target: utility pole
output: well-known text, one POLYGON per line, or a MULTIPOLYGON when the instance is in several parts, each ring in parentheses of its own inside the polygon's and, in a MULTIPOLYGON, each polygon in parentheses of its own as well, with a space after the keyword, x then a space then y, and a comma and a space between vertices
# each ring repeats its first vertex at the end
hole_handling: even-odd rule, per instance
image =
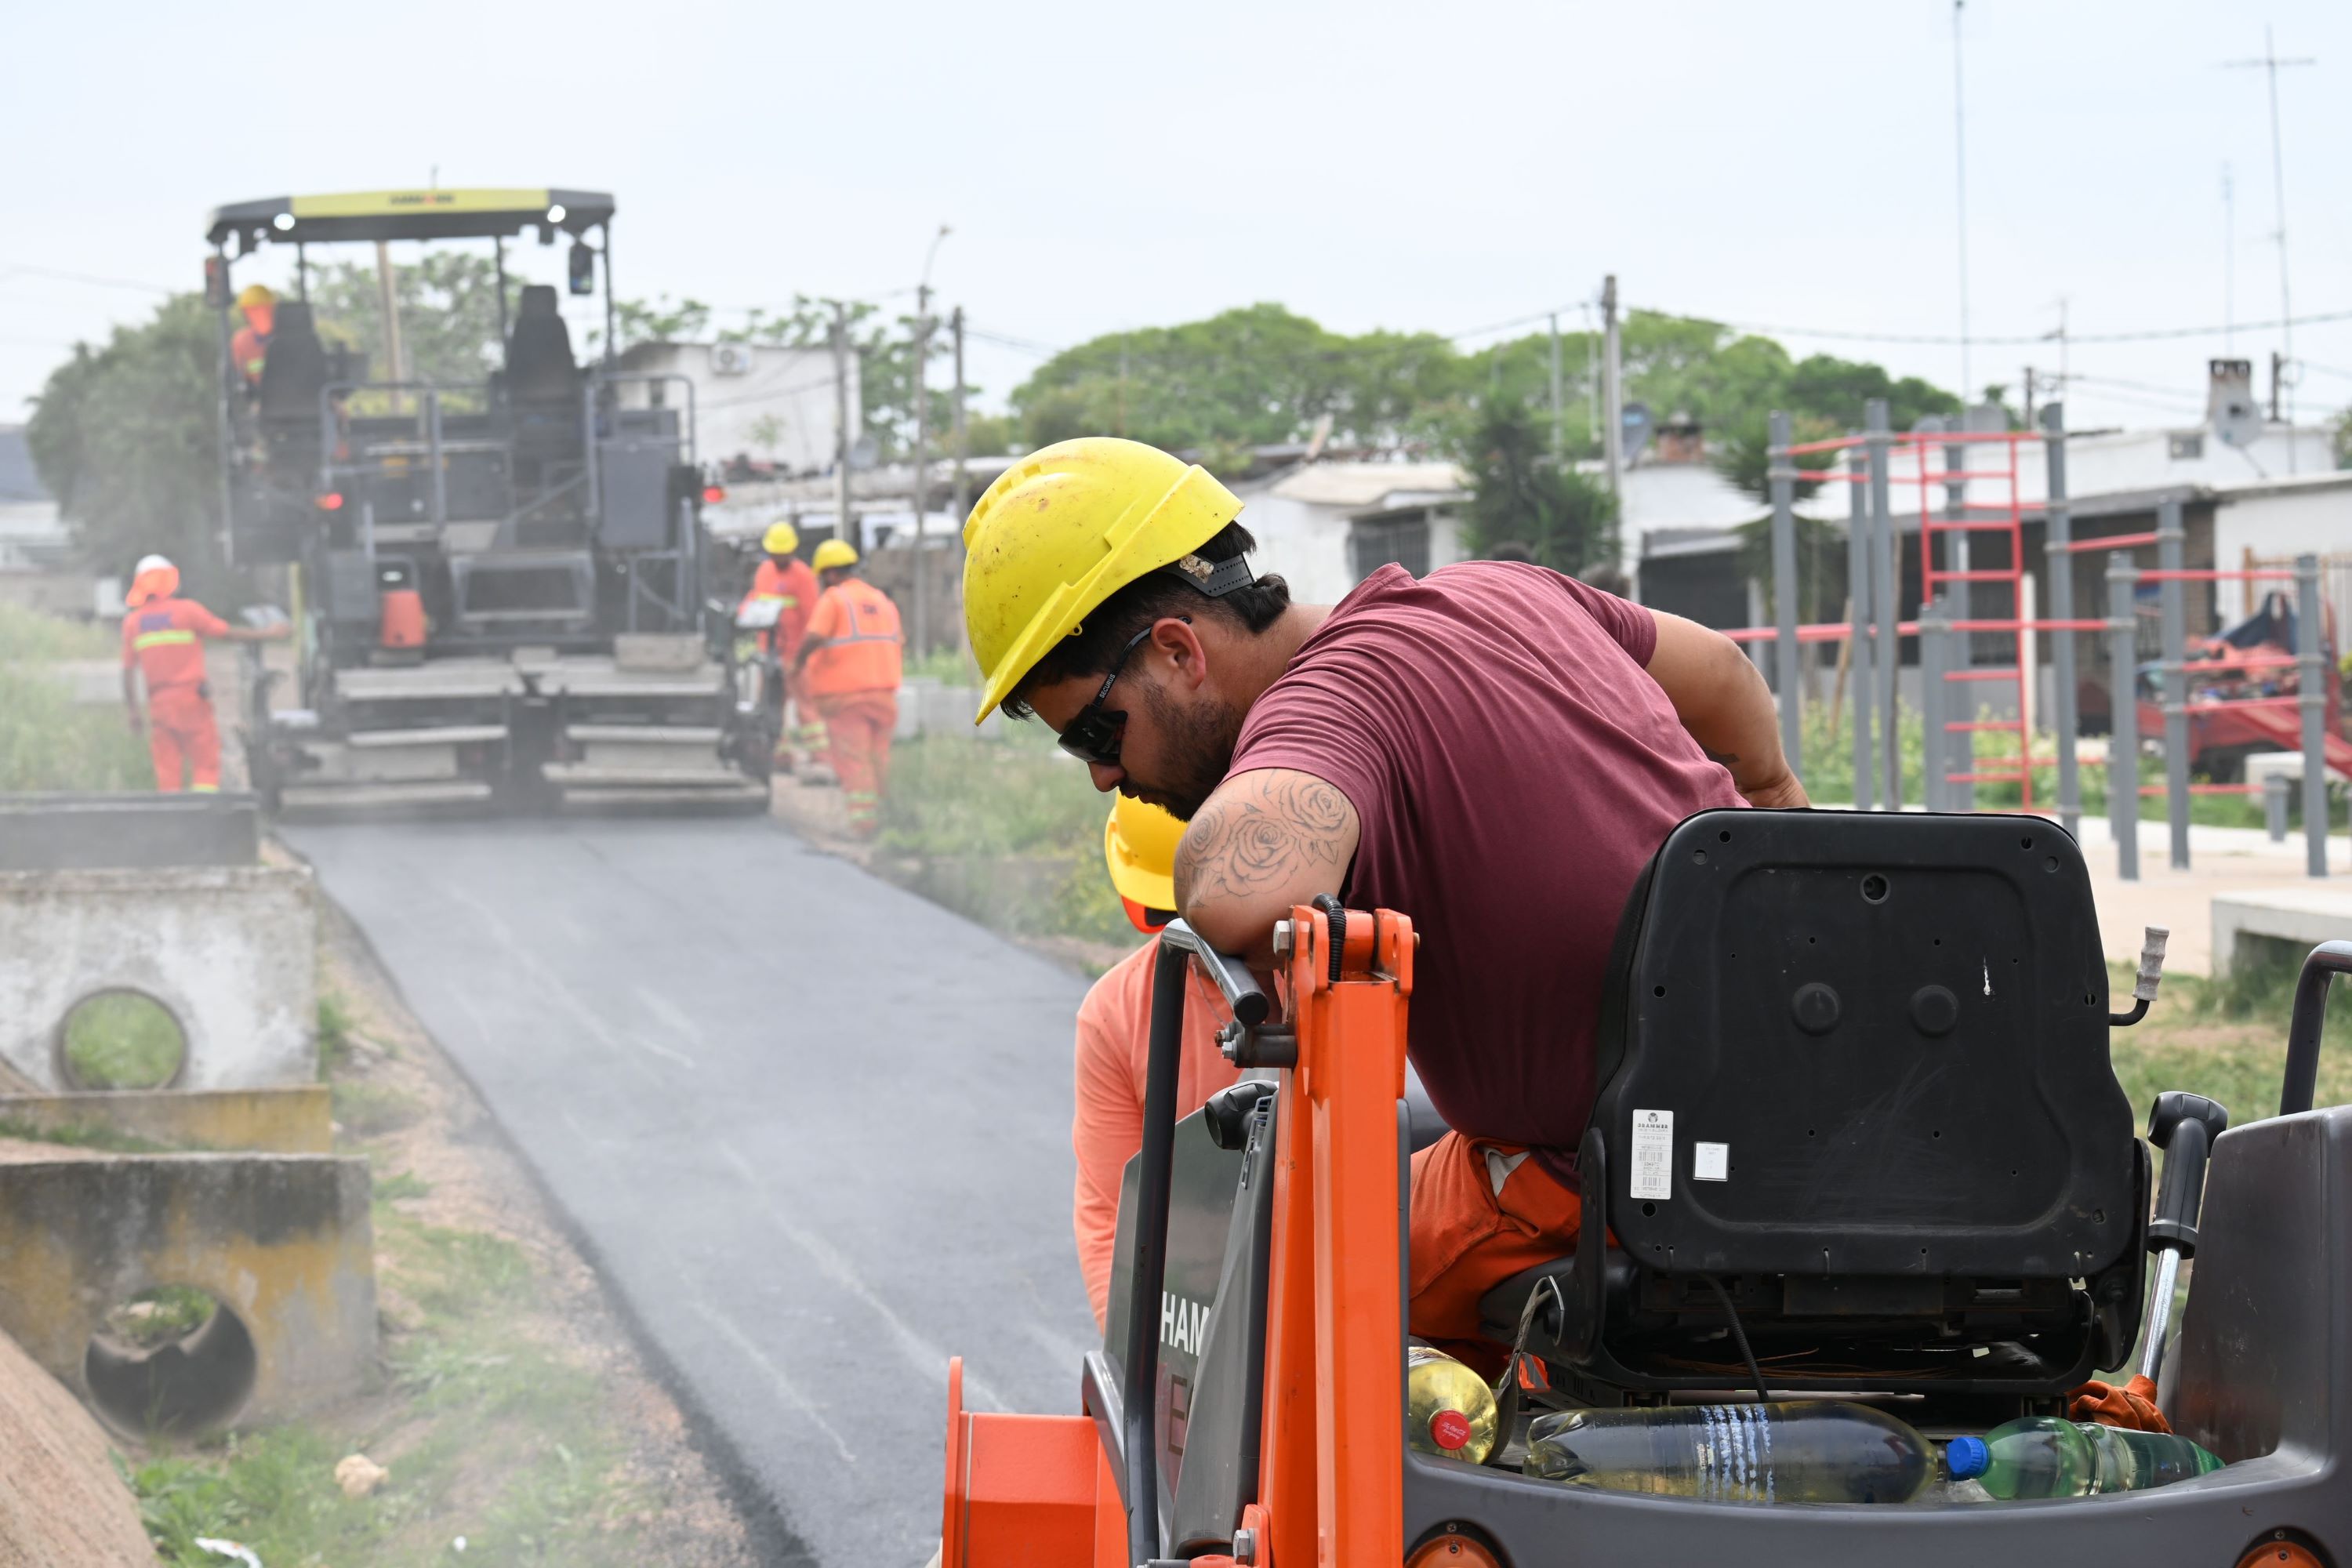
POLYGON ((1599 335, 1594 330, 1591 301, 1584 303, 1585 329, 1588 363, 1584 389, 1588 410, 1588 446, 1600 446, 1601 380, 1598 368, 1599 335))
MULTIPOLYGON (((2277 246, 2281 298, 2282 348, 2273 360, 2273 420, 2280 418, 2277 387, 2282 378, 2278 366, 2292 363, 2292 319, 2287 230, 2284 211, 2283 149, 2279 113, 2277 73, 2280 68, 2315 65, 2315 59, 2306 57, 2282 59, 2276 56, 2271 27, 2265 26, 2265 55, 2259 58, 2225 62, 2226 68, 2263 68, 2267 78, 2269 112, 2273 144, 2276 226, 2273 237, 2277 246)), ((2289 441, 2291 471, 2294 446, 2289 441)))
POLYGON ((1561 351, 1561 344, 1557 311, 1549 316, 1549 386, 1552 431, 1551 447, 1555 462, 1563 459, 1565 447, 1565 435, 1561 351))
POLYGON ((952 512, 959 534, 969 510, 967 461, 969 457, 966 405, 966 389, 964 358, 964 310, 960 305, 951 313, 950 321, 953 353, 952 432, 955 458, 952 512))
MULTIPOLYGON (((390 256, 388 241, 376 241, 379 290, 385 345, 385 371, 387 379, 395 384, 407 380, 404 350, 399 314, 395 268, 390 256)), ((396 390, 391 395, 391 412, 396 416, 405 412, 405 396, 396 390)))
POLYGON ((846 304, 834 300, 831 343, 834 359, 836 423, 836 439, 835 445, 835 537, 855 546, 857 542, 850 510, 850 433, 848 374, 849 342, 846 304))
POLYGON ((1965 162, 1965 110, 1962 67, 1962 15, 1965 0, 1954 0, 1952 16, 1954 63, 1957 238, 1959 300, 1959 331, 1962 365, 1961 388, 1964 407, 1969 405, 1978 395, 1972 382, 1970 348, 1966 166, 1965 162))
POLYGON ((1602 380, 1602 437, 1606 481, 1612 495, 1622 494, 1622 364, 1616 277, 1612 273, 1605 278, 1601 301, 1603 337, 1601 373, 1602 380))
POLYGON ((931 323, 929 312, 929 288, 927 282, 918 287, 918 311, 914 328, 914 351, 911 375, 915 416, 911 493, 914 525, 913 583, 913 649, 919 659, 929 649, 929 574, 927 555, 927 465, 928 423, 926 360, 931 323))
POLYGON ((929 246, 918 288, 918 308, 914 333, 914 358, 911 375, 915 416, 911 495, 914 518, 914 629, 913 647, 919 659, 929 649, 929 573, 927 535, 928 395, 927 376, 929 345, 934 322, 929 311, 929 275, 939 247, 951 232, 950 226, 941 224, 929 246))
POLYGON ((2022 396, 2023 400, 2022 421, 2026 427, 2032 428, 2035 422, 2035 372, 2030 364, 2024 367, 2022 378, 2022 396))

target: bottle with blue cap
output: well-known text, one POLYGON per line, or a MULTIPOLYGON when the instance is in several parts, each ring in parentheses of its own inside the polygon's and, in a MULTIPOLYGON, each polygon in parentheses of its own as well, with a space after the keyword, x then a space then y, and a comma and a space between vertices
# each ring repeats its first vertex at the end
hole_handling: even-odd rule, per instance
POLYGON ((1964 1436, 1951 1439, 1945 1451, 1946 1471, 1953 1480, 1976 1479, 1995 1500, 2043 1499, 2150 1489, 2220 1469, 2224 1462, 2192 1441, 2173 1434, 2136 1431, 2047 1415, 2011 1421, 1980 1436, 1964 1436))

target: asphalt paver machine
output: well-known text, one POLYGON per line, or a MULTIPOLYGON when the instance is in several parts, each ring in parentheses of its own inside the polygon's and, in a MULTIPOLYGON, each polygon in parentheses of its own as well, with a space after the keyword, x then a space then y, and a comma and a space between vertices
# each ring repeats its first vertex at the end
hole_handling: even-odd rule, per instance
POLYGON ((220 311, 219 416, 229 552, 236 564, 290 567, 299 695, 289 706, 257 692, 246 733, 257 790, 289 805, 491 801, 532 807, 583 801, 761 803, 772 749, 750 742, 727 636, 706 640, 705 551, 690 382, 628 374, 614 362, 611 195, 567 189, 436 189, 265 199, 218 207, 208 221, 207 298, 220 311), (442 381, 378 376, 312 312, 310 251, 320 245, 490 240, 497 258, 498 344, 478 378, 442 381), (546 246, 566 237, 569 291, 603 300, 603 359, 583 363, 551 284, 509 285, 506 242, 531 232, 546 246), (264 244, 295 250, 297 280, 257 345, 233 270, 264 244))
MULTIPOLYGON (((1126 1179, 1107 1341, 1080 1368, 1077 1415, 969 1411, 951 1364, 941 1560, 950 1568, 1028 1564, 1534 1568, 1631 1562, 1967 1565, 2005 1561, 2294 1568, 2352 1563, 2352 1108, 2310 1108, 2330 974, 2352 970, 2352 942, 2315 951, 2298 993, 2280 1113, 2202 1140, 2172 1133, 2158 1202, 2154 1163, 2108 1060, 2108 1032, 2147 1011, 2114 1014, 2087 875, 2074 840, 2040 817, 1740 811, 1691 817, 1660 848, 1624 910, 1601 1018, 1595 1110, 1578 1151, 1587 1246, 1495 1289, 1481 1309, 1499 1340, 1526 1347, 1492 1459, 1475 1465, 1407 1444, 1405 1260, 1411 1121, 1401 1100, 1417 934, 1399 913, 1297 907, 1276 935, 1285 1006, 1177 921, 1160 939, 1143 1145, 1126 1179), (2170 1259, 2189 1247, 2196 1264, 2159 1396, 2173 1426, 2228 1461, 2221 1470, 2157 1489, 2037 1501, 1963 1501, 1947 1486, 1906 1505, 1762 1503, 1600 1489, 1521 1473, 1525 1423, 1544 1409, 1733 1402, 1829 1398, 1878 1405, 1934 1439, 2064 1408, 2069 1388, 2132 1357, 2151 1249, 2170 1259), (1184 970, 1199 963, 1234 1007, 1228 1050, 1254 1074, 1180 1122, 1173 1113, 1184 970)), ((2211 1102, 2168 1093, 2152 1132, 2222 1121, 2211 1102)))

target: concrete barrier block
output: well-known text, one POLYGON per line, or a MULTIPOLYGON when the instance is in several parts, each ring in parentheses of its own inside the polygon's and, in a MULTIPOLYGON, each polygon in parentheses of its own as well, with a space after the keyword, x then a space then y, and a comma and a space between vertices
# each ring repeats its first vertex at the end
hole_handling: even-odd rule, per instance
POLYGON ((252 795, 192 793, 171 795, 45 793, 0 795, 0 871, 84 868, 254 865, 259 863, 260 825, 258 803, 252 795))
POLYGON ((180 1433, 267 1422, 361 1390, 373 1363, 376 1324, 369 1173, 364 1160, 333 1155, 202 1154, 36 1158, 0 1164, 0 1326, 42 1366, 80 1394, 104 1420, 129 1433, 161 1425, 180 1433), (127 1358, 103 1331, 120 1305, 159 1287, 193 1288, 224 1309, 189 1338, 127 1358))
POLYGON ((2242 938, 2267 938, 2285 942, 2305 950, 2326 941, 2352 939, 2352 892, 2326 886, 2218 892, 2210 899, 2211 963, 2217 975, 2237 963, 2242 938))
POLYGON ((92 1134, 142 1140, 173 1150, 322 1154, 332 1151, 331 1090, 323 1083, 298 1087, 217 1090, 132 1090, 49 1095, 0 1095, 0 1135, 48 1136, 85 1142, 92 1134))
POLYGON ((104 991, 131 991, 151 996, 172 1013, 186 1039, 184 1063, 170 1088, 235 1089, 314 1081, 316 907, 313 877, 307 867, 257 867, 0 872, 0 1058, 34 1082, 52 1090, 76 1088, 63 1069, 61 1026, 77 1003, 104 991))

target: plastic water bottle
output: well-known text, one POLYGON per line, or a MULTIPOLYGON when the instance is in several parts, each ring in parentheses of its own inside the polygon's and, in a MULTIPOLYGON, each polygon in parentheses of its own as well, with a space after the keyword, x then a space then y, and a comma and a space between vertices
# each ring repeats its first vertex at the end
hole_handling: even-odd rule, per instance
POLYGON ((1908 1425, 1876 1409, 1841 1402, 1778 1402, 1640 1409, 1571 1411, 1545 1415, 1532 1424, 1524 1469, 1532 1477, 1603 1489, 1720 1500, 1769 1502, 1899 1503, 1911 1500, 1935 1471, 1932 1446, 1908 1425))
POLYGON ((1459 1361, 1428 1345, 1410 1345, 1407 1362, 1407 1436, 1410 1446, 1423 1452, 1481 1465, 1493 1451, 1497 1436, 1497 1408, 1494 1393, 1478 1374, 1459 1361))
POLYGON ((1954 1479, 1976 1479, 1990 1496, 1999 1500, 2054 1498, 2149 1489, 2221 1468, 2223 1461, 2186 1437, 2068 1421, 2057 1416, 2035 1416, 2008 1422, 1981 1436, 1954 1437, 1946 1448, 1946 1469, 1954 1479))

